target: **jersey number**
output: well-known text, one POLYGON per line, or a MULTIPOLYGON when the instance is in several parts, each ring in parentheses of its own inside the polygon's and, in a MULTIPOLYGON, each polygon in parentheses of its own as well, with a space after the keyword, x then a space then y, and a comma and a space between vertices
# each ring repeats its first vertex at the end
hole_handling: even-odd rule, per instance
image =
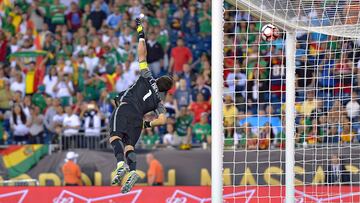
POLYGON ((144 95, 143 100, 144 101, 149 97, 151 96, 152 92, 150 89, 148 93, 144 95))

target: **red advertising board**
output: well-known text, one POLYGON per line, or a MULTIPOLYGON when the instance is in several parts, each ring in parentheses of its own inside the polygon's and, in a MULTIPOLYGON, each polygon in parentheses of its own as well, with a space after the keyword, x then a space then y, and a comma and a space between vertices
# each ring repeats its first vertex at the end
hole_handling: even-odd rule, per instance
MULTIPOLYGON (((57 203, 98 203, 102 202, 123 203, 207 203, 211 202, 210 187, 200 187, 135 187, 129 194, 121 194, 118 187, 0 187, 0 203, 57 203)), ((296 196, 296 202, 360 202, 360 186, 355 186, 351 187, 347 186, 333 186, 329 187, 325 186, 306 186, 297 188, 295 192, 296 196)), ((245 203, 259 202, 263 203, 268 202, 279 203, 284 202, 285 187, 277 186, 240 186, 238 187, 226 187, 224 190, 224 202, 229 203, 245 203)))

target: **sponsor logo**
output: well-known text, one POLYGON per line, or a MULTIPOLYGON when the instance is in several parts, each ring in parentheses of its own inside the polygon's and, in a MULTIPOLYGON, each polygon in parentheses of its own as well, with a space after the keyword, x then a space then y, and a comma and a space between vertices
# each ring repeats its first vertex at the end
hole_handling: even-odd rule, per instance
MULTIPOLYGON (((0 195, 0 202, 12 203, 35 202, 40 203, 44 202, 61 203, 98 203, 102 202, 141 203, 155 202, 174 203, 211 203, 210 187, 137 187, 132 191, 126 194, 121 194, 118 187, 25 187, 2 187, 0 195)), ((297 188, 302 190, 295 190, 295 203, 316 202, 314 203, 337 202, 360 202, 360 186, 355 186, 351 187, 347 186, 306 186, 297 188)), ((270 201, 275 202, 285 202, 285 187, 257 186, 238 186, 240 187, 224 188, 223 203, 251 203, 266 202, 270 201)))
POLYGON ((138 199, 142 192, 141 188, 140 190, 135 190, 130 192, 126 194, 118 193, 109 195, 101 196, 90 198, 88 198, 82 195, 77 194, 68 190, 62 190, 62 191, 59 196, 53 199, 53 203, 72 203, 77 202, 75 203, 80 203, 84 202, 85 203, 106 202, 118 202, 131 203, 135 203, 138 199))
POLYGON ((22 203, 24 200, 29 191, 26 188, 25 190, 21 190, 13 192, 11 192, 0 194, 0 202, 13 202, 22 203))
MULTIPOLYGON (((208 203, 212 202, 210 197, 204 198, 199 197, 190 193, 180 190, 176 190, 172 195, 171 197, 167 198, 166 203, 208 203)), ((241 200, 241 202, 249 202, 256 191, 255 189, 250 189, 252 190, 246 190, 239 192, 227 194, 223 195, 223 202, 225 203, 229 201, 226 200, 230 200, 230 201, 234 199, 241 200)))

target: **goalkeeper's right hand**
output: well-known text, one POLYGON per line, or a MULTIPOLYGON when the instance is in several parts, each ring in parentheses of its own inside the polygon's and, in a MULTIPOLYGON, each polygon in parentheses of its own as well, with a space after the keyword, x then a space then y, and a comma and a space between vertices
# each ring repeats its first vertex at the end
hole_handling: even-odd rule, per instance
POLYGON ((143 128, 147 129, 145 128, 151 128, 151 122, 149 121, 144 121, 143 124, 143 128))

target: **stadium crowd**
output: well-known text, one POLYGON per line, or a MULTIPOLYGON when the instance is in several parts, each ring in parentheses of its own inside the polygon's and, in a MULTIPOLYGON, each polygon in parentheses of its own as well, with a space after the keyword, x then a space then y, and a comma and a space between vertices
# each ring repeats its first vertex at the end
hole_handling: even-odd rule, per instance
MULTIPOLYGON (((270 42, 262 41, 260 32, 262 24, 257 18, 244 11, 238 12, 229 9, 225 14, 225 23, 224 27, 225 35, 225 70, 224 75, 227 86, 224 111, 224 122, 226 134, 225 144, 232 146, 240 146, 249 149, 267 149, 277 147, 285 147, 285 90, 286 86, 285 77, 286 60, 285 55, 285 40, 286 36, 283 32, 277 40, 270 42)), ((296 104, 295 108, 296 116, 296 133, 294 139, 298 146, 323 145, 352 143, 360 141, 360 88, 360 40, 356 40, 303 31, 296 32, 297 39, 296 49, 296 104)), ((330 20, 324 14, 318 13, 321 9, 312 11, 302 19, 306 25, 329 25, 330 20)), ((348 9, 344 5, 344 12, 348 9)))
MULTIPOLYGON (((211 23, 210 0, 178 0, 74 0, 70 1, 60 0, 28 0, 24 1, 4 1, 0 9, 0 144, 45 143, 57 143, 61 140, 82 147, 96 147, 106 133, 109 116, 112 112, 111 98, 131 85, 138 77, 138 68, 134 19, 141 13, 146 15, 145 25, 148 49, 148 61, 155 78, 164 74, 172 74, 177 84, 164 97, 169 119, 166 126, 144 130, 141 145, 151 148, 161 145, 169 146, 194 143, 210 143, 211 128, 210 123, 211 74, 210 69, 211 23)), ((246 12, 234 12, 230 10, 225 13, 224 38, 225 48, 224 75, 226 90, 224 110, 225 144, 229 146, 240 146, 249 149, 265 149, 284 146, 285 106, 285 62, 284 35, 270 43, 260 39, 260 21, 246 12)), ((296 73, 296 143, 304 145, 359 142, 360 118, 359 86, 360 82, 360 41, 314 33, 297 32, 296 73)), ((331 21, 314 10, 300 20, 315 25, 325 25, 331 21)))
POLYGON ((210 140, 211 128, 209 124, 211 90, 210 70, 211 24, 210 0, 95 0, 42 0, 10 1, 4 0, 1 5, 0 14, 0 144, 51 143, 58 143, 62 140, 74 144, 70 146, 95 147, 107 130, 108 119, 113 109, 110 100, 119 92, 129 87, 138 78, 138 65, 136 53, 137 40, 134 20, 142 13, 146 14, 144 26, 147 34, 148 62, 155 78, 165 74, 172 75, 176 83, 164 98, 168 114, 167 125, 157 128, 144 130, 141 144, 151 147, 161 144, 167 145, 186 144, 206 142, 210 140))

